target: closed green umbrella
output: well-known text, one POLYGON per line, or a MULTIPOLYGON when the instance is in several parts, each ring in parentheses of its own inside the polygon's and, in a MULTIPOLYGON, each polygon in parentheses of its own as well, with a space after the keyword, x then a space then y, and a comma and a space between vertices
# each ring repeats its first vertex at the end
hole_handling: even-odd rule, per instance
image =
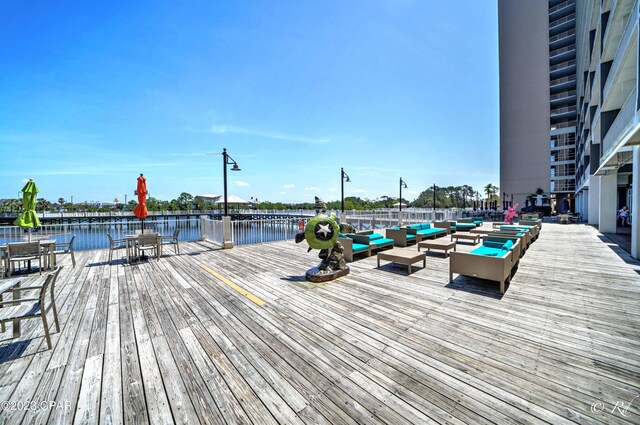
MULTIPOLYGON (((39 191, 32 179, 28 181, 22 190, 23 194, 23 211, 19 217, 12 223, 24 229, 32 229, 40 226, 40 222, 35 210, 37 194, 39 191)), ((31 238, 31 232, 29 232, 29 242, 31 238)))

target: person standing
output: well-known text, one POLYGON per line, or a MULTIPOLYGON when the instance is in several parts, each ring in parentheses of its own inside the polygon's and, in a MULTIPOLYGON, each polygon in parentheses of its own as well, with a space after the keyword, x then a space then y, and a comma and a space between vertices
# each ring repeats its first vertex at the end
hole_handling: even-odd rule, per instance
POLYGON ((628 216, 629 214, 627 206, 623 206, 621 210, 618 212, 618 216, 621 222, 621 226, 625 228, 628 223, 628 216))

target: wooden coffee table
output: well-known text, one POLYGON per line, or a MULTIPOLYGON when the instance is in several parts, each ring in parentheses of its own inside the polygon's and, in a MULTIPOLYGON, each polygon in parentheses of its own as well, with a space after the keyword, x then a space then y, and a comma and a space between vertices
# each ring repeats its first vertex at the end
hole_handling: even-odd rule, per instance
POLYGON ((412 264, 420 261, 421 259, 423 262, 423 267, 426 267, 426 254, 422 252, 418 252, 411 250, 394 249, 389 250, 377 253, 377 266, 380 267, 380 259, 385 260, 400 264, 407 265, 409 275, 411 272, 412 264))
POLYGON ((481 239, 481 235, 479 234, 473 233, 469 233, 461 234, 457 233, 451 235, 451 241, 453 241, 455 237, 456 242, 461 239, 466 240, 470 240, 474 242, 474 244, 478 243, 481 239))
POLYGON ((424 248, 430 251, 431 249, 444 251, 445 256, 449 256, 448 251, 452 249, 456 252, 456 243, 443 238, 441 239, 422 241, 418 243, 418 251, 420 251, 420 248, 424 248))

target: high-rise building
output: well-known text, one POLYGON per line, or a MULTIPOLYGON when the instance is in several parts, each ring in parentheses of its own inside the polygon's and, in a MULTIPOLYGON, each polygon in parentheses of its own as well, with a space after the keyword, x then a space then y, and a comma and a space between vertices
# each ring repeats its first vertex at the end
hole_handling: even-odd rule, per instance
POLYGON ((640 214, 640 120, 639 65, 639 2, 635 0, 499 0, 501 159, 501 190, 507 193, 534 192, 538 186, 548 190, 555 201, 552 205, 557 211, 568 209, 579 214, 605 233, 616 233, 617 213, 624 205, 631 211, 631 254, 638 259, 640 255, 640 214), (542 171, 548 172, 549 184, 547 188, 539 185, 542 171), (546 81, 547 106, 542 105, 544 77, 546 81), (546 139, 541 134, 543 125, 547 126, 546 139), (541 32, 546 32, 547 40, 542 39, 541 32), (541 53, 545 44, 546 57, 541 53), (521 156, 521 162, 514 161, 521 156))

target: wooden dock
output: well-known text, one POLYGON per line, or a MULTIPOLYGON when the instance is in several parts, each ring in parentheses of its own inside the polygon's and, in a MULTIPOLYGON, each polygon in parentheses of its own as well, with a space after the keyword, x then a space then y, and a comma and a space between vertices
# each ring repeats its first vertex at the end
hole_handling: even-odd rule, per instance
MULTIPOLYGON (((310 424, 539 423, 640 423, 640 264, 587 225, 544 224, 539 240, 530 247, 504 296, 500 296, 497 283, 462 277, 448 283, 448 259, 436 252, 427 256, 426 268, 418 267, 407 277, 406 268, 388 263, 377 269, 375 256, 351 263, 351 274, 331 283, 311 284, 304 280, 304 271, 318 263, 317 252, 289 241, 219 250, 206 243, 181 244, 181 253, 130 266, 119 261, 107 264, 107 250, 78 252, 76 268, 72 268, 68 256, 61 257, 64 266, 56 290, 62 332, 52 333, 53 350, 47 350, 39 320, 23 321, 21 338, 11 340, 11 324, 0 336, 0 423, 114 423, 310 424)), ((457 250, 470 251, 472 246, 460 243, 457 250)))

